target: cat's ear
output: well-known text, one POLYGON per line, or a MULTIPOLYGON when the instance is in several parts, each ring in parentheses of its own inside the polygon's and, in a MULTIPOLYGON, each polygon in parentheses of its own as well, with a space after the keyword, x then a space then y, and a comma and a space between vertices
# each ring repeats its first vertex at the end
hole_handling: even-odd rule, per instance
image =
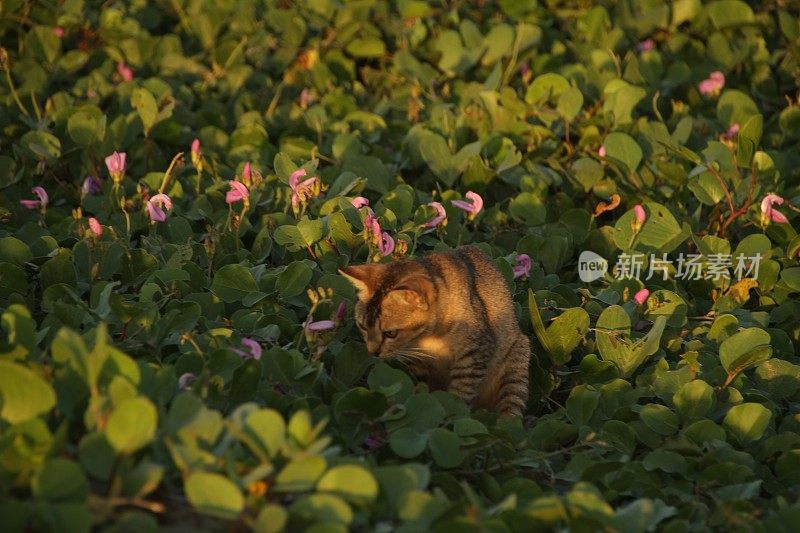
POLYGON ((356 288, 359 300, 369 300, 374 292, 380 279, 385 272, 386 266, 381 264, 363 265, 349 266, 337 271, 348 280, 356 288))
POLYGON ((419 275, 412 275, 401 280, 399 284, 391 291, 403 299, 405 303, 421 310, 427 310, 432 302, 434 297, 434 287, 432 282, 427 276, 419 275))

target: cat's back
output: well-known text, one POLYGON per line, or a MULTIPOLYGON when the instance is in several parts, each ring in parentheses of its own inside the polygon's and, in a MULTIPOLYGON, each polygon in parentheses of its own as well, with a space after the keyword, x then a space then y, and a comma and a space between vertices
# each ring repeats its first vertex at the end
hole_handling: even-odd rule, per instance
POLYGON ((439 293, 452 312, 482 315, 494 325, 498 323, 515 323, 513 305, 510 292, 503 276, 489 256, 476 246, 464 246, 451 251, 431 254, 425 259, 435 265, 441 286, 439 293))

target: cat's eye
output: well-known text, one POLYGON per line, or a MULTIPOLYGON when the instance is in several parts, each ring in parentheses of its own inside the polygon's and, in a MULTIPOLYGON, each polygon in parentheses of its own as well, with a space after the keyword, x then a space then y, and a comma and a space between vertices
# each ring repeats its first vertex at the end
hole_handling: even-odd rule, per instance
POLYGON ((387 330, 383 332, 383 335, 387 338, 388 338, 392 339, 397 337, 399 330, 395 329, 391 330, 387 330))

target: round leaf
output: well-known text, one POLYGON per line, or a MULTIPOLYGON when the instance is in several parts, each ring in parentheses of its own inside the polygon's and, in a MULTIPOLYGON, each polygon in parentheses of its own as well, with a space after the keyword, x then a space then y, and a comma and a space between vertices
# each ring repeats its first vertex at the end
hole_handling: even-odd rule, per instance
POLYGON ((130 454, 149 444, 155 435, 158 418, 156 408, 150 400, 144 397, 137 397, 125 401, 115 408, 108 421, 105 431, 107 439, 117 452, 121 454, 130 454))
POLYGON ((194 472, 185 480, 184 489, 190 504, 201 513, 220 518, 230 520, 236 519, 244 508, 244 498, 239 488, 229 479, 219 474, 203 472, 194 472))

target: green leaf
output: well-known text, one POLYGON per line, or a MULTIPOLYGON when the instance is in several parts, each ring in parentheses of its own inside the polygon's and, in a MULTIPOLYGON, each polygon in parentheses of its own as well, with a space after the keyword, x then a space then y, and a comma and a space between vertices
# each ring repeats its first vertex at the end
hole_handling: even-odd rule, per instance
POLYGON ((570 85, 568 80, 562 76, 556 73, 546 73, 535 78, 527 90, 525 96, 525 101, 530 104, 538 104, 546 102, 558 96, 569 89, 570 85))
POLYGON ((613 132, 605 138, 603 145, 606 151, 606 157, 616 160, 623 164, 630 172, 636 171, 643 157, 643 152, 641 148, 631 136, 622 132, 613 132))
POLYGON ((264 408, 254 411, 247 416, 244 425, 244 429, 253 440, 253 444, 258 446, 258 453, 270 458, 275 458, 285 443, 286 427, 283 417, 276 410, 264 408))
POLYGON ((741 167, 750 168, 753 160, 754 155, 759 146, 763 129, 763 116, 760 114, 755 114, 748 118, 746 122, 741 127, 738 133, 737 142, 737 164, 741 167))
POLYGON ((586 425, 592 417, 599 404, 601 393, 591 386, 587 385, 578 385, 572 389, 569 396, 566 401, 566 412, 567 416, 572 423, 578 426, 586 425))
POLYGON ((717 29, 721 29, 740 26, 756 22, 752 8, 745 2, 741 0, 719 0, 710 3, 705 7, 707 15, 717 29))
POLYGON ((37 158, 51 163, 61 157, 61 143, 59 139, 50 133, 43 131, 30 131, 21 137, 20 141, 20 145, 29 152, 30 155, 37 158))
POLYGON ((522 192, 512 199, 508 209, 510 215, 517 221, 529 226, 540 226, 546 222, 547 209, 536 194, 529 192, 522 192))
POLYGON ((463 462, 466 458, 466 454, 460 447, 460 441, 457 435, 447 429, 441 428, 435 428, 430 432, 428 442, 428 447, 434 460, 439 467, 446 468, 454 468, 463 462))
POLYGON ((85 148, 95 143, 99 143, 104 140, 106 131, 106 117, 98 107, 94 106, 86 106, 72 115, 71 115, 67 123, 67 131, 74 142, 78 145, 85 148))
POLYGON ((691 421, 701 419, 706 415, 713 405, 714 400, 713 389, 709 384, 699 378, 683 385, 673 396, 673 402, 678 412, 684 421, 691 421))
POLYGON ((85 474, 76 462, 62 458, 51 458, 44 463, 31 480, 31 487, 33 496, 38 499, 54 502, 75 501, 79 502, 85 500, 89 491, 89 485, 85 474))
POLYGON ((56 405, 56 395, 51 385, 39 376, 24 366, 9 361, 0 361, 0 399, 2 403, 0 409, 0 418, 11 424, 17 424, 48 412, 56 405))
POLYGON ((568 121, 570 121, 575 118, 582 108, 584 100, 582 93, 577 87, 571 87, 559 95, 557 105, 558 112, 568 121))
POLYGON ((771 411, 764 406, 758 403, 742 403, 731 408, 726 415, 723 421, 723 426, 734 435, 737 440, 742 443, 746 443, 758 440, 762 437, 769 423, 772 416, 771 411))
POLYGON ((331 494, 313 494, 303 496, 293 503, 290 508, 290 513, 294 516, 299 516, 309 521, 319 523, 331 525, 336 524, 349 525, 353 520, 353 512, 349 505, 339 497, 331 494))
POLYGON ((378 485, 373 475, 363 467, 356 465, 343 465, 332 468, 326 472, 317 484, 317 491, 334 493, 353 502, 372 502, 378 496, 378 485))
POLYGON ((144 88, 140 87, 134 89, 131 95, 131 104, 136 110, 143 124, 145 137, 148 137, 152 128, 157 121, 158 115, 158 106, 156 101, 151 92, 144 88))
POLYGON ((347 54, 357 58, 373 58, 383 56, 386 52, 386 48, 383 40, 373 37, 365 37, 363 38, 357 38, 348 43, 346 47, 347 54))
POLYGON ((275 485, 273 489, 278 492, 300 492, 309 490, 314 487, 317 481, 324 472, 326 468, 326 462, 324 458, 319 456, 310 455, 305 457, 300 456, 289 462, 280 472, 277 476, 275 485))
POLYGON ((719 352, 721 364, 728 373, 737 373, 768 360, 772 354, 772 349, 770 345, 770 334, 760 328, 746 328, 724 340, 720 346, 719 352))
POLYGON ((312 279, 312 269, 303 261, 293 261, 278 275, 277 284, 278 291, 282 297, 286 298, 302 294, 312 279))
POLYGON ((144 397, 137 397, 125 401, 115 408, 108 420, 105 430, 106 438, 119 454, 131 454, 151 443, 156 433, 158 418, 156 408, 150 400, 144 397))
POLYGON ((237 264, 225 265, 216 272, 211 287, 211 292, 224 301, 230 303, 240 301, 250 293, 255 292, 257 288, 255 280, 251 272, 246 268, 237 264))
POLYGON ((416 457, 424 451, 428 442, 428 435, 407 427, 403 427, 391 433, 389 437, 389 443, 393 452, 404 459, 410 459, 416 457))
POLYGON ((184 489, 189 502, 198 512, 226 520, 236 520, 243 510, 245 502, 242 493, 235 483, 220 474, 199 471, 189 474, 184 483, 184 489))
POLYGON ((277 504, 268 503, 261 508, 256 519, 256 523, 254 529, 255 533, 278 533, 284 530, 288 517, 287 511, 281 506, 277 504))
POLYGON ((639 414, 642 421, 651 430, 661 435, 668 436, 672 435, 678 430, 678 418, 676 414, 666 406, 651 403, 643 406, 639 414))
POLYGON ((546 334, 548 340, 549 356, 555 365, 563 365, 568 363, 574 350, 583 339, 590 326, 590 318, 585 309, 578 307, 568 309, 554 320, 547 329, 546 334))

